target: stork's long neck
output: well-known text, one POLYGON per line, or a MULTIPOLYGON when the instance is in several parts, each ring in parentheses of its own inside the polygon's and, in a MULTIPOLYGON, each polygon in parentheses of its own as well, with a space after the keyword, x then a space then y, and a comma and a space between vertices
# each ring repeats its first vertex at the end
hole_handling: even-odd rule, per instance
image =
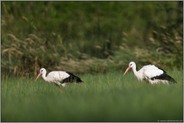
POLYGON ((133 72, 135 76, 139 79, 140 79, 140 77, 138 71, 136 69, 136 65, 132 67, 133 72))
POLYGON ((47 81, 46 72, 42 73, 42 78, 46 81, 47 81))

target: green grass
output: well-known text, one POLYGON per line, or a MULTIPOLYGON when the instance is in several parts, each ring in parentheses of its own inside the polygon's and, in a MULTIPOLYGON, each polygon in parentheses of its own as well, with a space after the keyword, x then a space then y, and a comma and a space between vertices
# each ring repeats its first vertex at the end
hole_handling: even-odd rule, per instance
POLYGON ((174 70, 174 71, 167 72, 174 77, 178 83, 171 85, 165 85, 161 84, 157 85, 151 85, 145 82, 138 82, 131 72, 124 77, 120 71, 105 73, 107 74, 91 74, 81 75, 81 77, 85 82, 82 84, 76 84, 68 85, 63 92, 56 86, 46 83, 41 79, 35 82, 33 78, 28 79, 26 78, 14 78, 10 79, 2 80, 2 107, 2 116, 1 114, 2 121, 149 121, 172 120, 182 121, 183 116, 182 111, 182 71, 174 70))

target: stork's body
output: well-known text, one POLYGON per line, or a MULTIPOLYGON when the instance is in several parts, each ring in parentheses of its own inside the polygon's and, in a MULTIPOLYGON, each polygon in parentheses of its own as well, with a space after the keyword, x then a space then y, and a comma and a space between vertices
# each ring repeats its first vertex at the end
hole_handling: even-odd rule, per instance
POLYGON ((41 74, 42 76, 42 78, 46 81, 50 83, 54 83, 60 86, 61 85, 64 87, 66 83, 70 83, 74 82, 79 83, 83 81, 78 77, 71 73, 64 71, 53 71, 49 73, 48 74, 46 77, 46 70, 45 68, 41 68, 39 73, 37 77, 36 76, 36 80, 38 79, 41 74))
POLYGON ((136 70, 136 66, 135 62, 130 62, 129 65, 124 74, 125 75, 128 71, 129 70, 132 68, 134 74, 137 78, 137 79, 141 81, 145 79, 149 81, 152 84, 162 83, 167 84, 171 83, 175 83, 177 82, 162 69, 154 65, 146 65, 142 67, 139 71, 136 70))

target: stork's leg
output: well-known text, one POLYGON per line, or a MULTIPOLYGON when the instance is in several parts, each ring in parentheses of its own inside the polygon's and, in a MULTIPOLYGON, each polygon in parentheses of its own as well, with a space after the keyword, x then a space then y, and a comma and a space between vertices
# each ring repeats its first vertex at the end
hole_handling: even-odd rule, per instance
POLYGON ((61 85, 59 86, 61 91, 63 92, 64 91, 64 87, 61 85))
POLYGON ((64 87, 66 86, 66 83, 64 83, 60 84, 64 87))
POLYGON ((64 91, 64 86, 62 86, 62 84, 58 82, 55 82, 54 84, 59 87, 62 92, 64 91))

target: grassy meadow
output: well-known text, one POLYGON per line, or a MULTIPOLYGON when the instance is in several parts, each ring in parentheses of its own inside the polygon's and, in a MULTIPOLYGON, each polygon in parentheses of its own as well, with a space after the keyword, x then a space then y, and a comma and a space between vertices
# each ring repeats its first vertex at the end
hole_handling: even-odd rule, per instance
POLYGON ((152 85, 145 82, 138 82, 134 76, 132 72, 130 72, 125 76, 122 75, 122 71, 116 71, 110 72, 103 74, 90 74, 80 75, 80 76, 84 82, 83 84, 69 84, 62 92, 56 85, 51 85, 45 82, 41 78, 37 81, 34 80, 34 78, 12 78, 2 80, 2 92, 1 96, 2 100, 2 116, 1 114, 2 121, 166 121, 170 120, 177 121, 182 121, 182 71, 176 70, 171 71, 167 71, 172 77, 176 79, 177 84, 166 85, 160 84, 156 85, 152 85))

